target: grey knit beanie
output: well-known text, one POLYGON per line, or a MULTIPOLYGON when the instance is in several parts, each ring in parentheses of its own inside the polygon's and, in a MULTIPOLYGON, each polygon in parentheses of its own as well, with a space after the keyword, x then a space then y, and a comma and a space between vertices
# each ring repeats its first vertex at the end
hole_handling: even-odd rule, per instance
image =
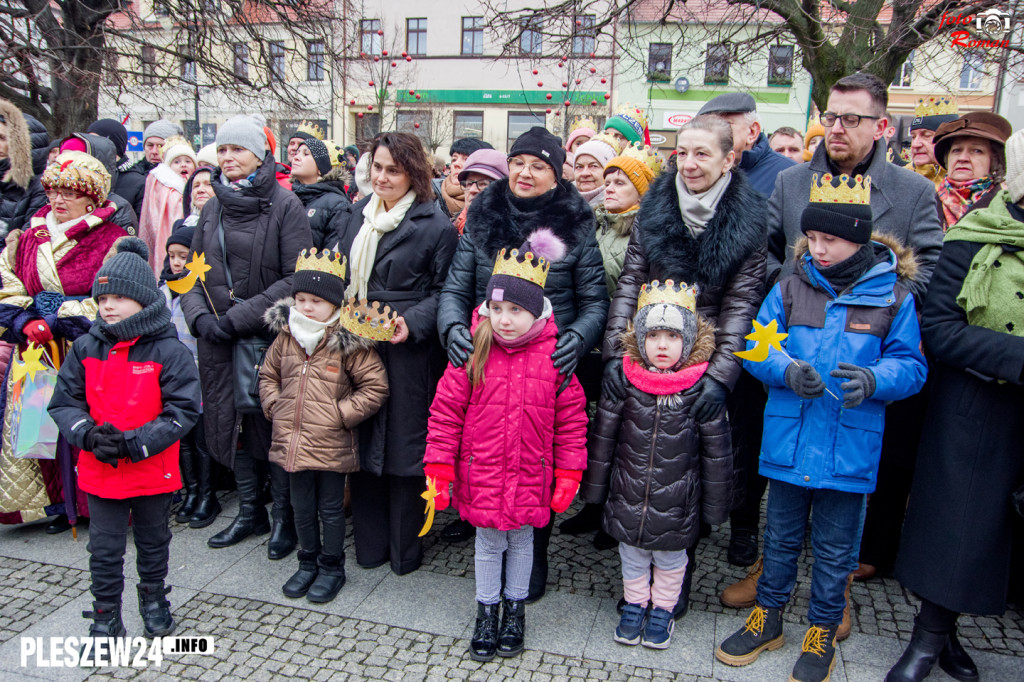
POLYGON ((645 306, 637 312, 634 318, 634 328, 637 340, 639 353, 648 367, 652 366, 650 359, 647 355, 645 346, 646 338, 649 332, 657 330, 668 330, 676 332, 682 337, 683 343, 682 353, 678 362, 672 369, 677 371, 689 357, 696 339, 697 329, 697 319, 693 312, 682 306, 665 303, 657 303, 645 306))
POLYGON ((223 145, 232 145, 244 148, 252 152, 260 161, 266 156, 267 148, 267 140, 266 135, 262 129, 250 115, 240 115, 230 119, 221 126, 217 132, 215 144, 218 148, 223 145))
POLYGON ((136 301, 145 307, 164 297, 159 289, 153 271, 148 262, 148 248, 140 238, 126 237, 117 243, 117 252, 98 270, 92 289, 92 295, 95 300, 104 294, 125 296, 136 301))
POLYGON ((1024 130, 1019 130, 1008 138, 1005 144, 1006 168, 1006 174, 1005 183, 1012 200, 1016 203, 1021 201, 1024 196, 1024 130))
POLYGON ((157 137, 165 140, 176 135, 182 136, 184 132, 181 126, 166 119, 160 119, 147 126, 144 131, 143 142, 151 137, 157 137))

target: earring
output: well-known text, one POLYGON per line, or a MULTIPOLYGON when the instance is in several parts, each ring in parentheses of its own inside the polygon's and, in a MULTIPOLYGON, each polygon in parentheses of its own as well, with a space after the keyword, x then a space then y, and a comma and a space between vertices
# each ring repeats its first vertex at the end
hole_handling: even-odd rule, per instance
POLYGON ((90 213, 93 212, 95 207, 92 205, 90 204, 86 206, 86 212, 90 213))

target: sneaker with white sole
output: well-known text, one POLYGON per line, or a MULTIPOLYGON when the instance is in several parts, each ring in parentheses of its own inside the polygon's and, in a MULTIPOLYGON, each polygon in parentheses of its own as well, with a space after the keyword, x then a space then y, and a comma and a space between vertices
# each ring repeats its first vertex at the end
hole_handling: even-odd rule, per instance
POLYGON ((670 644, 675 623, 672 612, 658 607, 652 607, 643 634, 641 643, 644 647, 656 649, 666 649, 670 644))
POLYGON ((615 630, 614 641, 627 645, 634 646, 640 643, 644 630, 647 614, 647 607, 637 604, 627 603, 622 610, 619 624, 615 630))

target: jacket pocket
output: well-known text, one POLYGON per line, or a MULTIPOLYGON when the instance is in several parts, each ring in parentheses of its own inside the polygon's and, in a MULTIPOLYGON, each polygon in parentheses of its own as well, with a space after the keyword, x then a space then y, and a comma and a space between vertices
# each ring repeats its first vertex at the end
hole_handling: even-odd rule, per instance
POLYGON ((839 420, 839 426, 834 454, 834 474, 838 477, 845 477, 866 480, 871 480, 877 467, 881 450, 884 419, 883 413, 876 413, 860 410, 841 409, 839 420))
POLYGON ((796 452, 801 422, 802 400, 790 392, 773 389, 766 405, 765 412, 763 438, 759 459, 766 464, 782 467, 791 467, 795 465, 796 452))

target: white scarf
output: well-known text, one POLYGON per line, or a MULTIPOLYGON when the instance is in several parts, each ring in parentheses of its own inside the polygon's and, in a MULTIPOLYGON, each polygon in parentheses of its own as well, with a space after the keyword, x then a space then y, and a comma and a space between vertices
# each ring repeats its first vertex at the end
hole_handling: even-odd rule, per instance
POLYGON ((676 175, 676 185, 679 207, 682 219, 693 237, 697 238, 704 230, 707 224, 715 214, 717 206, 730 182, 732 176, 731 172, 727 172, 703 193, 692 193, 686 186, 680 174, 676 175))
POLYGON ((307 317, 299 312, 294 306, 289 309, 289 330, 291 334, 305 351, 307 356, 311 356, 325 335, 327 328, 336 323, 340 318, 340 308, 336 308, 334 314, 325 322, 318 322, 307 317))
POLYGON ((389 210, 385 209, 383 202, 377 194, 371 195, 362 212, 363 222, 351 248, 349 263, 351 271, 351 281, 345 296, 363 299, 367 297, 367 284, 375 262, 377 250, 381 237, 397 228, 417 198, 411 189, 389 210))

